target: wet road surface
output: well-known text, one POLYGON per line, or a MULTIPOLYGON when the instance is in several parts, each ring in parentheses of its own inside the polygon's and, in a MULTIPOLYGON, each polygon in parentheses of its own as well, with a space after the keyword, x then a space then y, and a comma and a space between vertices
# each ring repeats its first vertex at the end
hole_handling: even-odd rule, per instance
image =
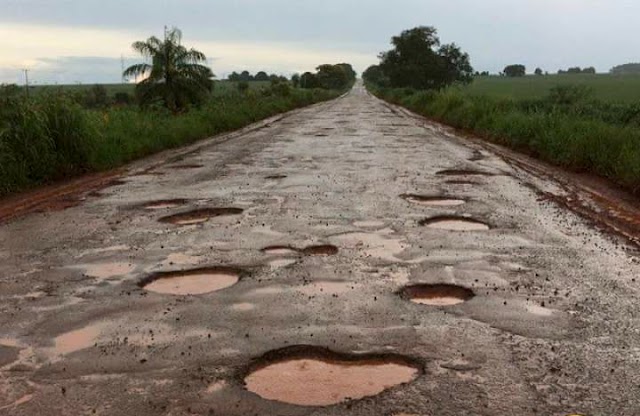
POLYGON ((377 100, 358 86, 347 97, 294 112, 225 141, 213 139, 187 151, 173 151, 133 165, 122 181, 89 196, 76 207, 25 216, 0 226, 0 414, 5 415, 430 415, 640 415, 640 268, 636 250, 615 236, 605 234, 537 191, 554 192, 556 184, 510 165, 491 152, 377 100), (331 381, 350 381, 337 387, 331 381))

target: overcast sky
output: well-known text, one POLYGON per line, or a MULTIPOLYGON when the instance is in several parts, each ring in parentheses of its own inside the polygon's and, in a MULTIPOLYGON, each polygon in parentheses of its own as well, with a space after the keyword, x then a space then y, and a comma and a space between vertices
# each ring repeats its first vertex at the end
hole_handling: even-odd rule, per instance
POLYGON ((161 37, 164 25, 177 26, 184 32, 184 43, 206 52, 216 75, 222 77, 235 70, 265 71, 286 74, 311 70, 321 63, 351 62, 359 72, 377 61, 376 54, 389 48, 390 37, 406 29, 420 25, 431 25, 437 27, 443 43, 455 42, 470 54, 475 69, 497 72, 507 64, 524 63, 531 72, 537 65, 551 72, 570 66, 594 66, 603 73, 616 64, 640 61, 640 1, 634 0, 313 0, 0 0, 0 82, 24 82, 20 68, 30 68, 30 78, 37 83, 119 82, 122 55, 127 65, 137 61, 129 45, 153 34, 161 37))

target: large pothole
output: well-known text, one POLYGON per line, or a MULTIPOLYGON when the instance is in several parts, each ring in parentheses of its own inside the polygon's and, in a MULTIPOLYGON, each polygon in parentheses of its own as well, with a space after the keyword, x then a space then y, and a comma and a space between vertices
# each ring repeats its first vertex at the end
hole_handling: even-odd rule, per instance
POLYGON ((416 204, 427 206, 443 207, 452 206, 459 206, 464 204, 467 202, 465 200, 456 198, 437 196, 432 196, 413 194, 405 194, 401 196, 401 197, 409 202, 416 204))
POLYGON ((326 406, 377 395, 390 388, 414 381, 422 372, 422 367, 414 360, 404 356, 388 354, 355 355, 341 354, 322 348, 306 346, 298 346, 268 353, 251 366, 244 380, 247 389, 265 399, 302 406, 326 406))
POLYGON ((461 286, 446 284, 423 284, 405 287, 400 294, 411 302, 419 304, 435 306, 452 306, 460 304, 472 299, 475 295, 472 290, 461 286))
POLYGON ((176 208, 185 204, 188 202, 186 199, 169 199, 167 200, 152 201, 142 205, 142 208, 149 210, 162 210, 167 209, 176 208))
POLYGON ((455 216, 441 216, 425 219, 419 222, 419 225, 434 229, 453 231, 485 231, 490 230, 491 227, 487 224, 481 221, 470 218, 455 216))
POLYGON ((177 225, 192 225, 201 224, 206 222, 213 218, 225 216, 238 215, 244 213, 243 209, 237 208, 205 208, 169 216, 161 218, 159 221, 163 223, 167 223, 177 225))
POLYGON ((495 176, 495 174, 488 172, 476 170, 466 169, 449 169, 447 170, 443 170, 436 173, 437 175, 442 176, 495 176))
POLYGON ((339 250, 335 245, 318 245, 310 246, 300 249, 292 246, 278 245, 266 247, 262 249, 262 252, 272 255, 287 255, 302 254, 308 256, 330 256, 338 254, 339 250))
POLYGON ((179 295, 183 296, 192 295, 200 295, 223 290, 236 284, 240 279, 240 271, 236 269, 228 267, 213 267, 177 272, 166 272, 154 274, 140 282, 139 286, 148 291, 162 294, 179 295))

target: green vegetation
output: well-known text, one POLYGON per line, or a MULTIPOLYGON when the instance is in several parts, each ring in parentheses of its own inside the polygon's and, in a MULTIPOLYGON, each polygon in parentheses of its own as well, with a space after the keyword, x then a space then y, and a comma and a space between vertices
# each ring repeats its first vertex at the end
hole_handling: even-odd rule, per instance
POLYGON ((368 68, 363 77, 369 81, 377 84, 396 88, 441 89, 456 83, 468 83, 472 81, 473 69, 470 64, 468 53, 464 53, 454 44, 441 45, 436 29, 432 27, 421 26, 413 29, 404 31, 398 36, 392 38, 393 49, 380 54, 380 65, 368 68))
POLYGON ((28 100, 18 88, 7 87, 0 90, 0 196, 52 181, 87 172, 108 169, 164 149, 181 146, 219 133, 236 129, 272 115, 338 96, 342 91, 292 89, 286 84, 256 87, 240 94, 230 82, 224 94, 218 92, 199 107, 178 115, 165 108, 144 109, 137 106, 113 106, 98 110, 84 108, 75 98, 74 93, 44 92, 28 100))
POLYGON ((503 73, 505 76, 510 77, 522 77, 526 75, 526 68, 524 65, 518 64, 512 64, 514 65, 509 65, 504 68, 503 73))
POLYGON ((560 75, 528 76, 517 78, 512 78, 496 76, 490 76, 476 77, 473 83, 461 89, 466 95, 485 96, 493 98, 524 99, 541 99, 549 95, 551 89, 557 86, 565 86, 582 85, 592 90, 592 98, 612 103, 633 103, 640 102, 640 75, 617 75, 601 74, 595 75, 582 74, 578 75, 560 75))
POLYGON ((299 82, 300 86, 307 89, 320 88, 329 90, 336 89, 346 89, 350 87, 355 83, 357 75, 353 68, 350 64, 342 63, 341 64, 331 65, 327 64, 321 65, 317 68, 317 73, 306 72, 300 77, 295 76, 292 79, 293 82, 299 82))
POLYGON ((135 86, 139 104, 146 105, 159 104, 176 113, 183 111, 193 105, 200 105, 206 101, 213 87, 214 74, 206 64, 206 55, 194 49, 188 49, 181 44, 182 32, 176 27, 166 33, 163 41, 153 36, 145 41, 139 41, 132 44, 133 49, 151 62, 136 64, 125 70, 123 75, 128 78, 144 78, 135 86))
POLYGON ((640 74, 640 63, 629 63, 627 64, 619 65, 615 67, 610 70, 610 73, 617 75, 634 74, 640 74))
POLYGON ((470 94, 465 89, 453 88, 441 91, 420 91, 409 89, 386 89, 369 85, 373 92, 383 98, 443 123, 472 132, 486 139, 514 148, 558 165, 578 171, 592 172, 608 178, 636 193, 640 192, 640 102, 633 104, 616 104, 593 99, 589 88, 584 86, 563 86, 551 88, 547 97, 535 99, 496 98, 485 95, 470 94))

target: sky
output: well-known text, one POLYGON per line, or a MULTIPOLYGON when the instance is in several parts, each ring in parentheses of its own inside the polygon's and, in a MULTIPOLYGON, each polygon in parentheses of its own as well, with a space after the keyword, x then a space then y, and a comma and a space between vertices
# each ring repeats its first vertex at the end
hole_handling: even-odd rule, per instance
POLYGON ((498 72, 508 64, 521 63, 531 72, 537 67, 552 72, 572 66, 595 66, 599 72, 606 72, 615 65, 630 62, 640 62, 640 37, 637 30, 640 17, 640 1, 635 0, 329 0, 67 0, 0 0, 0 83, 24 83, 23 69, 28 69, 30 81, 37 84, 56 84, 120 82, 122 62, 126 66, 141 61, 130 48, 131 43, 154 35, 161 37, 165 25, 183 30, 183 44, 204 51, 217 78, 223 78, 231 72, 245 70, 284 74, 308 71, 323 63, 351 62, 359 73, 376 62, 378 53, 390 48, 390 38, 403 30, 422 25, 435 26, 443 43, 454 42, 469 54, 475 70, 498 72))

